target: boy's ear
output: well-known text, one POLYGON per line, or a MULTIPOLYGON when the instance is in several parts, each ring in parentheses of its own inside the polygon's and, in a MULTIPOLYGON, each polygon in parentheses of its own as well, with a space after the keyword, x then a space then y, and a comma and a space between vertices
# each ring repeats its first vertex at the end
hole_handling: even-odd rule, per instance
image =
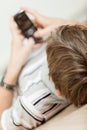
POLYGON ((58 89, 56 89, 58 96, 62 96, 61 91, 58 89))

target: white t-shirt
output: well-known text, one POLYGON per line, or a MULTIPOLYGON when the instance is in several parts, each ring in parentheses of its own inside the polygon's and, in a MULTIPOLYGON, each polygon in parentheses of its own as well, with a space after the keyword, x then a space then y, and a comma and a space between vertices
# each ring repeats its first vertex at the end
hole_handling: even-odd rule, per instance
POLYGON ((1 122, 3 130, 21 130, 32 129, 42 124, 49 119, 58 112, 67 106, 68 104, 66 100, 64 98, 57 95, 54 84, 49 78, 48 74, 49 72, 47 64, 46 49, 46 44, 44 44, 41 48, 34 51, 32 53, 29 57, 27 62, 22 71, 19 78, 18 83, 19 84, 16 90, 17 95, 14 99, 12 106, 8 109, 3 112, 1 122))

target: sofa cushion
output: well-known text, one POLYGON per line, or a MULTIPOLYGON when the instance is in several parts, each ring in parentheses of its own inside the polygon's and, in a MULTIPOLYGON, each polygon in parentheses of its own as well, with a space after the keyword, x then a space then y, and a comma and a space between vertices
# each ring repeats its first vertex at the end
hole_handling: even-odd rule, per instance
POLYGON ((73 105, 68 106, 66 109, 65 109, 59 113, 47 122, 39 127, 34 130, 87 130, 87 105, 85 105, 79 108, 77 108, 73 105))

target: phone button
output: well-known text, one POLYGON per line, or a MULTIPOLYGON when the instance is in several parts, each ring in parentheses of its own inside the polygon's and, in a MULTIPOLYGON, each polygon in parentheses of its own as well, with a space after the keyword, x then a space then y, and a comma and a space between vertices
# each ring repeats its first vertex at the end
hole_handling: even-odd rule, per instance
POLYGON ((29 36, 30 35, 33 35, 34 31, 31 27, 28 31, 29 36))
POLYGON ((33 36, 34 32, 38 29, 37 28, 33 26, 31 27, 27 30, 24 32, 25 36, 28 38, 32 36, 33 36))

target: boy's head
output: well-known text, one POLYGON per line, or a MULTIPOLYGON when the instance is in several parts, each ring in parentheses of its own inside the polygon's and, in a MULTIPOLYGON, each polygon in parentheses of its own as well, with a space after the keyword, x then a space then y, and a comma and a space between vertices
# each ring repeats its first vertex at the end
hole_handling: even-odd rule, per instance
POLYGON ((52 34, 48 39, 47 53, 47 57, 49 69, 49 75, 51 76, 54 83, 57 89, 58 88, 60 90, 62 95, 71 103, 73 103, 77 106, 83 105, 83 104, 87 103, 87 27, 74 25, 72 26, 65 25, 60 27, 54 32, 52 34))

